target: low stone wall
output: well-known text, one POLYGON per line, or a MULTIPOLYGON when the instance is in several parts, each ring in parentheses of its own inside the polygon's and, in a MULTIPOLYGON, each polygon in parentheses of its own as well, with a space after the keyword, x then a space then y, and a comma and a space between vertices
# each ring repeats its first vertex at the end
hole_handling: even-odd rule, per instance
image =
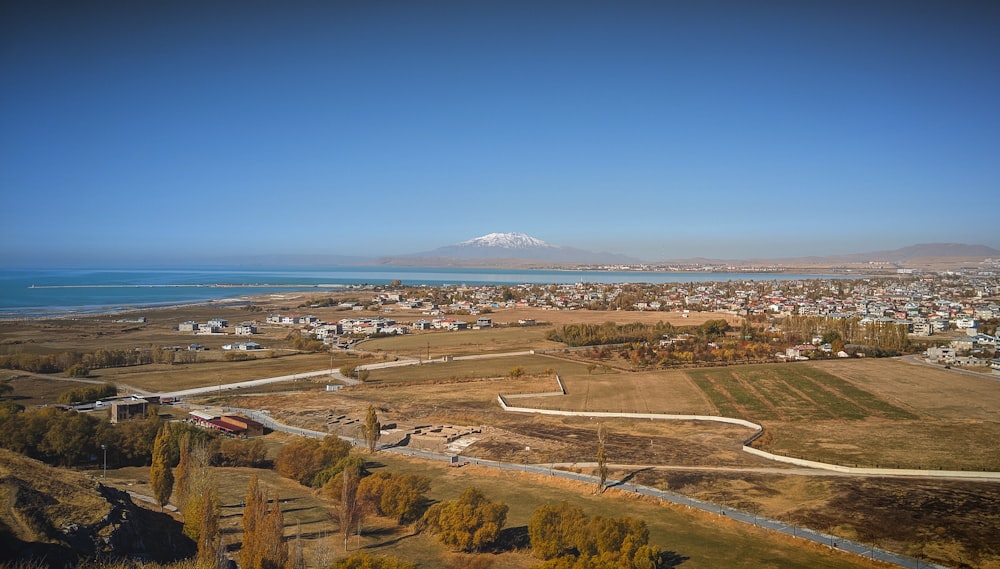
POLYGON ((512 412, 533 413, 550 415, 618 418, 627 418, 659 420, 711 421, 738 425, 752 429, 756 432, 763 429, 760 425, 745 420, 720 416, 684 415, 641 413, 599 412, 589 412, 569 411, 516 407, 509 406, 505 398, 515 398, 510 395, 506 396, 498 395, 498 400, 502 408, 507 411, 512 412))
POLYGON ((885 476, 941 477, 948 478, 973 478, 995 480, 1000 480, 1000 472, 974 471, 925 470, 913 469, 895 469, 850 467, 778 455, 744 445, 743 450, 751 454, 775 461, 810 468, 827 470, 856 475, 885 476))
POLYGON ((748 445, 763 433, 762 425, 740 419, 716 416, 602 412, 585 412, 527 408, 510 406, 503 395, 498 395, 499 404, 505 411, 548 415, 663 420, 707 421, 739 425, 755 430, 753 435, 745 441, 742 447, 743 451, 769 460, 809 468, 832 471, 855 475, 880 476, 901 476, 1000 480, 1000 472, 897 469, 848 467, 839 465, 789 457, 766 452, 748 445))

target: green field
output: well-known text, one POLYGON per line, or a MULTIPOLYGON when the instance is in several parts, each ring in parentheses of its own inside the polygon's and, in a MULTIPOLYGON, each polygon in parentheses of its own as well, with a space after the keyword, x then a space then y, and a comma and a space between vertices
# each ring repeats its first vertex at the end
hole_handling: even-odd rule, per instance
POLYGON ((917 419, 916 415, 877 396, 841 378, 816 368, 794 364, 743 366, 691 370, 686 373, 712 402, 721 415, 746 419, 752 421, 806 421, 835 419, 858 420, 873 417, 906 420, 917 419))

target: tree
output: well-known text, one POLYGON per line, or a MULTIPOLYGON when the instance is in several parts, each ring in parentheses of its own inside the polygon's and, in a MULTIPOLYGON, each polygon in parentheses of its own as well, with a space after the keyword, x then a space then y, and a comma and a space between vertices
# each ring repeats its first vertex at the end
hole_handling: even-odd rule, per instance
POLYGON ((281 475, 297 481, 301 484, 311 486, 321 486, 332 476, 319 476, 321 472, 335 466, 343 459, 349 455, 351 447, 350 443, 334 436, 327 436, 321 441, 305 438, 298 439, 282 447, 275 458, 274 467, 281 475))
POLYGON ((184 520, 184 526, 183 533, 201 545, 201 537, 205 529, 217 528, 219 512, 219 499, 217 493, 217 485, 212 472, 209 466, 210 458, 207 448, 203 445, 192 446, 191 456, 190 485, 189 494, 182 512, 184 520))
POLYGON ((375 454, 377 444, 381 434, 381 425, 379 421, 376 409, 374 405, 369 405, 365 423, 362 429, 363 438, 370 453, 375 454))
POLYGON ((284 531, 284 521, 280 506, 280 498, 276 495, 270 502, 260 487, 257 475, 252 475, 248 483, 242 520, 243 528, 243 541, 240 552, 240 567, 247 569, 284 569, 288 559, 288 549, 283 537, 284 531))
POLYGON ((597 493, 603 493, 605 484, 608 476, 608 472, 606 452, 607 430, 603 422, 598 425, 597 437, 598 435, 597 462, 598 476, 597 493))
POLYGON ((662 566, 662 553, 658 547, 648 545, 649 532, 644 522, 630 517, 612 518, 601 516, 587 517, 580 508, 564 503, 556 505, 545 505, 537 507, 529 522, 529 533, 533 554, 548 561, 536 567, 547 569, 563 568, 652 569, 662 566))
POLYGON ((480 551, 496 541, 506 521, 508 506, 504 503, 491 501, 476 487, 468 487, 458 499, 437 503, 428 510, 423 519, 428 529, 437 536, 441 543, 458 551, 471 552, 480 551))
POLYGON ((150 483, 153 490, 154 496, 161 508, 168 503, 173 488, 174 480, 173 473, 170 466, 169 437, 169 424, 164 424, 158 433, 154 441, 152 457, 152 463, 150 469, 150 483))
POLYGON ((544 505, 537 507, 533 513, 528 525, 529 538, 534 555, 546 560, 566 555, 575 548, 575 534, 585 518, 582 508, 563 502, 557 505, 544 505))
POLYGON ((426 500, 425 494, 430 490, 430 479, 424 476, 415 474, 395 474, 387 472, 378 472, 361 480, 358 491, 362 501, 370 505, 377 514, 394 518, 401 524, 416 519, 419 515, 420 511, 426 500))
POLYGON ((197 521, 198 529, 196 539, 198 546, 195 562, 195 569, 220 569, 227 566, 228 562, 219 532, 219 502, 217 494, 217 488, 212 479, 199 479, 199 490, 205 493, 198 496, 202 499, 195 501, 198 511, 197 521))
POLYGON ((192 464, 191 447, 191 439, 189 435, 185 433, 180 439, 178 444, 179 448, 179 459, 176 471, 174 489, 176 503, 179 509, 183 511, 187 501, 190 491, 190 481, 192 464))
POLYGON ((350 465, 335 477, 328 481, 324 487, 324 492, 335 502, 334 513, 338 520, 339 527, 344 540, 344 550, 348 550, 348 539, 353 528, 357 525, 360 535, 360 526, 364 513, 365 505, 358 492, 362 471, 357 465, 350 465))
POLYGON ((517 366, 508 371, 510 379, 518 379, 524 376, 526 372, 525 368, 522 366, 517 366))

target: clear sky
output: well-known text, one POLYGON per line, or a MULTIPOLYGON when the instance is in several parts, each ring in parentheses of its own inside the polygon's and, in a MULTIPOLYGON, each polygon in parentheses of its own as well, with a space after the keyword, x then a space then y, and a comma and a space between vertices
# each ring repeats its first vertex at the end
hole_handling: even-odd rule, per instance
POLYGON ((62 1, 3 1, 0 23, 0 264, 88 259, 150 262, 232 254, 298 254, 395 255, 429 250, 492 232, 520 231, 551 243, 654 260, 690 257, 773 257, 872 251, 934 241, 1000 246, 1000 2, 892 0, 759 2, 706 0, 633 2, 401 1, 62 1))

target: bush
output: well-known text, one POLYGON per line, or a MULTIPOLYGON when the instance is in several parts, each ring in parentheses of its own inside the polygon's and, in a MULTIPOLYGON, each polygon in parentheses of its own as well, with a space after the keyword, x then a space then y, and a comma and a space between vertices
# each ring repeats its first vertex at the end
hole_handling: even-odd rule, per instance
POLYGON ((89 368, 88 368, 82 364, 74 364, 65 370, 65 375, 68 377, 81 378, 89 376, 90 372, 89 368))
POLYGON ((458 551, 469 552, 481 551, 496 541, 506 521, 508 506, 504 503, 491 501, 477 488, 471 487, 466 489, 458 499, 437 503, 426 512, 423 520, 428 530, 437 535, 440 542, 458 551))
POLYGON ((326 468, 335 466, 350 454, 351 444, 334 436, 327 436, 322 441, 304 438, 298 439, 284 446, 278 453, 274 462, 274 467, 281 475, 294 480, 304 485, 311 486, 317 481, 317 475, 326 468))

